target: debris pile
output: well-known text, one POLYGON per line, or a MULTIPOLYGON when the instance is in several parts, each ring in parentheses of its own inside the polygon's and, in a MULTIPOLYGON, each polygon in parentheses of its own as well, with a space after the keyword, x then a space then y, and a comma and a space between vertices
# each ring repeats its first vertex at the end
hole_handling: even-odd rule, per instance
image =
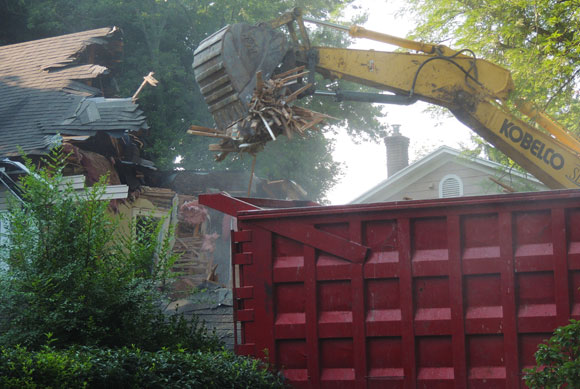
POLYGON ((298 85, 297 80, 306 76, 308 72, 302 66, 274 76, 268 80, 263 80, 260 71, 257 75, 256 87, 246 116, 235 122, 226 129, 225 133, 215 129, 197 126, 191 126, 188 132, 191 134, 221 138, 220 143, 210 145, 208 150, 219 152, 216 157, 216 161, 222 161, 231 152, 247 152, 253 155, 262 150, 267 142, 274 140, 280 135, 285 135, 290 139, 295 135, 304 136, 306 131, 314 128, 326 119, 332 119, 332 117, 301 107, 293 105, 296 99, 313 85, 309 83, 297 89, 291 87, 298 85))

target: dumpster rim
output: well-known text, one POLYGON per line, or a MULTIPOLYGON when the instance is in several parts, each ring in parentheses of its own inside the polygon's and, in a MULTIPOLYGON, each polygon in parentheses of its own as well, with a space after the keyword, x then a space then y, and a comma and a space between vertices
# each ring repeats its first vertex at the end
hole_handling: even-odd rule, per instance
POLYGON ((283 218, 345 214, 393 211, 401 211, 412 209, 460 208, 470 206, 489 206, 496 210, 498 205, 521 203, 523 207, 531 200, 539 202, 549 202, 571 200, 580 200, 580 189, 564 189, 562 190, 551 190, 536 192, 528 192, 490 195, 468 196, 444 199, 440 198, 421 200, 405 200, 389 202, 381 202, 362 204, 351 204, 322 206, 315 206, 284 208, 244 210, 238 212, 236 217, 240 220, 251 220, 275 218, 283 218))

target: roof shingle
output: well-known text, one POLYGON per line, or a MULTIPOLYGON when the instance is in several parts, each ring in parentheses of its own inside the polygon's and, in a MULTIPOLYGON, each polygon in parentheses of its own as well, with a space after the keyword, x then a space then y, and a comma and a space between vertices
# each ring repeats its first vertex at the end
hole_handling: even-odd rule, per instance
POLYGON ((147 128, 143 112, 128 98, 103 98, 101 91, 81 81, 94 79, 110 73, 105 63, 88 63, 86 52, 87 47, 94 45, 107 49, 115 56, 120 42, 120 31, 114 26, 77 33, 0 47, 0 156, 9 156, 19 154, 19 148, 28 153, 44 153, 60 140, 57 134, 68 135, 93 135, 100 131, 105 131, 116 137, 126 132, 147 128))

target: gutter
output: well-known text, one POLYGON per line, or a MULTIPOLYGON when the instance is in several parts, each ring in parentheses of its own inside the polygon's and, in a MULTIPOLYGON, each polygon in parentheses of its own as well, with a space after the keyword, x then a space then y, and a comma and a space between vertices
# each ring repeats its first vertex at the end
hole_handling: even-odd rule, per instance
POLYGON ((10 174, 30 174, 30 171, 22 163, 8 159, 9 158, 5 158, 0 160, 0 164, 5 166, 0 166, 0 184, 6 187, 10 193, 16 197, 19 201, 24 202, 22 195, 22 191, 18 184, 11 178, 10 174), (6 171, 7 165, 16 169, 10 171, 6 171))

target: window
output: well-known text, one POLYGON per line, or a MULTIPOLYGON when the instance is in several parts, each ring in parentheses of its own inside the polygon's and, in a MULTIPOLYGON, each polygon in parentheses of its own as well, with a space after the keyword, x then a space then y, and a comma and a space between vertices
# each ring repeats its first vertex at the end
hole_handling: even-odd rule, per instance
POLYGON ((463 196, 463 185, 461 179, 457 175, 451 174, 444 177, 439 184, 439 197, 442 198, 458 197, 463 196))

